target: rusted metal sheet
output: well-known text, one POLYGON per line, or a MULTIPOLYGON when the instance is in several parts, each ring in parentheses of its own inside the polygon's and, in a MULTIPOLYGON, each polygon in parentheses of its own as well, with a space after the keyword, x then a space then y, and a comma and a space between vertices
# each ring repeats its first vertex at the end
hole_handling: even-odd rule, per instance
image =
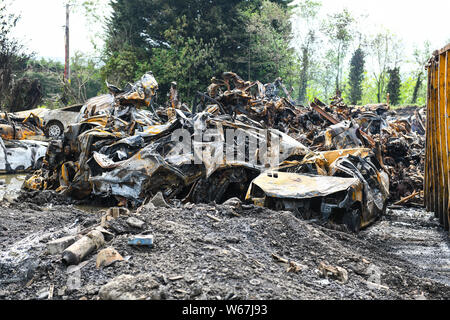
POLYGON ((437 217, 446 230, 449 230, 450 216, 449 204, 450 200, 450 177, 449 173, 450 161, 449 153, 450 151, 450 107, 449 103, 450 97, 450 44, 438 51, 435 51, 427 66, 428 72, 427 113, 426 148, 425 177, 424 184, 425 204, 427 209, 434 212, 437 217))

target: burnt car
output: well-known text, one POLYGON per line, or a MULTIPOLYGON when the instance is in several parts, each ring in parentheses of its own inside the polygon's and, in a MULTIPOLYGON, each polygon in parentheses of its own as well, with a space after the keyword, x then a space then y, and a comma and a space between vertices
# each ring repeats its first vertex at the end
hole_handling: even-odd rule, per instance
POLYGON ((3 140, 0 136, 0 173, 17 173, 40 169, 47 150, 48 143, 43 141, 23 140, 3 140))
POLYGON ((374 153, 369 149, 361 149, 336 150, 314 154, 296 165, 288 167, 289 172, 283 172, 287 168, 282 168, 278 171, 266 171, 253 180, 248 190, 246 199, 251 200, 254 204, 278 210, 290 210, 303 219, 317 219, 331 222, 338 225, 344 225, 350 230, 357 232, 362 228, 367 226, 385 213, 389 191, 389 178, 374 153))
POLYGON ((76 123, 81 109, 83 105, 82 104, 74 105, 52 110, 53 109, 42 108, 38 108, 30 110, 15 113, 14 116, 25 118, 32 114, 40 118, 42 122, 42 127, 47 137, 52 139, 60 137, 64 132, 68 126, 73 123, 76 123))

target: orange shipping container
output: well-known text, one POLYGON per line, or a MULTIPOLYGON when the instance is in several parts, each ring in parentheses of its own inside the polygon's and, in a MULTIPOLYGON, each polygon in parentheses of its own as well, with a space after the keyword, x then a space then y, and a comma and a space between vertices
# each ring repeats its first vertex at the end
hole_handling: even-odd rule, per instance
POLYGON ((435 51, 427 66, 428 72, 427 113, 426 148, 425 175, 424 185, 425 203, 427 210, 433 211, 446 230, 449 230, 450 216, 449 206, 450 200, 450 177, 449 173, 450 163, 450 89, 450 44, 438 51, 435 51))

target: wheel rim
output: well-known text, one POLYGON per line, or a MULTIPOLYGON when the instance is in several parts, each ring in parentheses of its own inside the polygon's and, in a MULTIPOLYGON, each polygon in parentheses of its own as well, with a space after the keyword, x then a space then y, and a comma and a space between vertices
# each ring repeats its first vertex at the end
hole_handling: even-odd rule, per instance
POLYGON ((49 134, 49 136, 53 137, 57 137, 61 135, 61 130, 59 126, 55 124, 54 124, 50 126, 48 130, 49 134))

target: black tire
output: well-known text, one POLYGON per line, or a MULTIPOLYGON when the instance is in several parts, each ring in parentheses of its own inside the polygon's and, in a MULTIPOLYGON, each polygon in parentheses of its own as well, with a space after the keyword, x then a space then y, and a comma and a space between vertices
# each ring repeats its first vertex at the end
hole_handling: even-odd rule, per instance
POLYGON ((285 209, 284 204, 282 200, 277 199, 275 202, 275 210, 280 211, 284 210, 285 209))
POLYGON ((49 138, 55 139, 61 136, 64 132, 64 128, 61 122, 54 120, 53 120, 49 122, 46 127, 46 136, 49 138))
POLYGON ((360 231, 361 225, 361 213, 360 209, 355 209, 348 212, 344 215, 343 220, 344 223, 348 228, 350 230, 353 232, 357 233, 360 231))

